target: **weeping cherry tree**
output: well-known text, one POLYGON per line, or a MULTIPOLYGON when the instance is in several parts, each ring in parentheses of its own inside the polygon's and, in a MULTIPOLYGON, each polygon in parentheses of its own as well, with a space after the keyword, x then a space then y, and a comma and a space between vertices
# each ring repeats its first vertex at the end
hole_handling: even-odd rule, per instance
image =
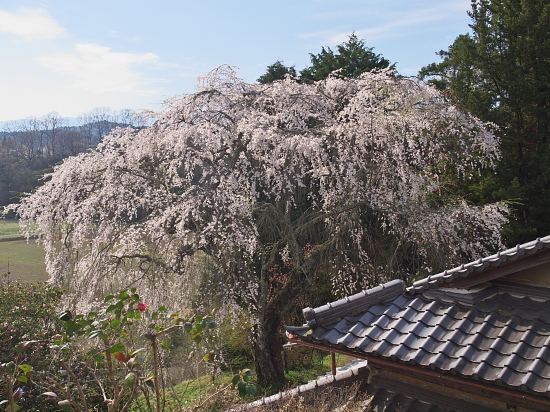
POLYGON ((492 167, 498 157, 498 141, 485 124, 452 105, 433 88, 415 79, 398 77, 388 70, 364 73, 358 79, 331 78, 307 85, 289 78, 264 85, 243 83, 231 68, 224 65, 198 81, 198 92, 169 100, 152 125, 142 130, 118 129, 105 138, 95 150, 70 158, 57 167, 43 186, 15 207, 28 231, 38 232, 46 250, 47 267, 52 282, 66 287, 70 296, 87 303, 102 294, 131 285, 147 291, 148 299, 166 302, 185 299, 198 281, 191 276, 198 261, 207 258, 213 267, 209 289, 225 302, 234 302, 250 313, 257 372, 262 383, 282 381, 280 323, 317 272, 328 274, 335 294, 340 296, 397 277, 403 278, 485 254, 500 243, 499 231, 506 211, 502 205, 472 206, 457 196, 452 187, 459 181, 475 179, 480 168, 492 167), (280 276, 274 279, 274 267, 280 276))

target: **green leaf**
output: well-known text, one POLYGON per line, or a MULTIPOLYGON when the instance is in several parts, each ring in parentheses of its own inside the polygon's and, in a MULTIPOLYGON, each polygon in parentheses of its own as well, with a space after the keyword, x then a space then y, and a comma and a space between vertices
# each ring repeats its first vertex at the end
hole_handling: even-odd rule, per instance
POLYGON ((241 379, 240 375, 235 375, 232 380, 233 389, 237 384, 238 384, 241 379))
POLYGON ((118 298, 119 300, 123 300, 131 298, 130 297, 130 295, 125 291, 123 291, 119 293, 118 298))
POLYGON ((67 321, 72 319, 72 314, 70 310, 66 310, 62 312, 58 315, 58 318, 63 321, 67 321))
POLYGON ((113 319, 110 323, 111 328, 115 328, 121 324, 121 321, 117 319, 113 319))
POLYGON ((30 371, 34 368, 30 365, 26 364, 21 364, 20 366, 19 364, 19 369, 20 369, 25 373, 31 372, 30 371))
POLYGON ((94 338, 98 337, 99 338, 104 339, 108 337, 102 330, 98 329, 93 331, 87 336, 90 338, 94 338))
POLYGON ((162 306, 158 308, 158 311, 161 312, 166 312, 167 310, 168 309, 164 306, 162 306))
POLYGON ((28 377, 26 376, 20 376, 16 379, 21 382, 26 383, 28 382, 28 377))
POLYGON ((210 358, 211 355, 210 354, 206 354, 205 356, 204 354, 203 360, 206 362, 208 362, 210 358))
POLYGON ((122 343, 117 343, 109 348, 109 352, 112 353, 121 352, 125 352, 125 345, 122 343))
POLYGON ((15 372, 15 363, 12 361, 11 361, 4 365, 6 369, 9 373, 11 373, 15 372))
POLYGON ((100 363, 104 362, 105 361, 105 357, 100 353, 94 353, 92 356, 95 362, 100 363))
POLYGON ((246 392, 248 396, 253 397, 256 395, 257 391, 257 386, 254 384, 250 384, 246 386, 246 392))
POLYGON ((58 402, 58 406, 61 410, 65 411, 69 411, 71 407, 70 401, 68 400, 63 400, 58 402))
POLYGON ((117 309, 117 305, 115 304, 113 304, 109 306, 106 310, 107 313, 111 312, 117 309))
POLYGON ((8 412, 16 412, 20 410, 21 408, 16 402, 13 407, 12 409, 9 405, 5 410, 8 412))
POLYGON ((111 300, 116 296, 113 295, 109 295, 104 298, 104 303, 106 303, 111 300))
POLYGON ((240 381, 237 386, 237 388, 239 392, 239 396, 242 398, 246 397, 247 396, 247 392, 246 387, 247 387, 247 383, 243 381, 240 381))
POLYGON ((134 385, 136 376, 135 373, 131 372, 132 373, 128 373, 125 378, 123 384, 126 386, 130 388, 134 385))

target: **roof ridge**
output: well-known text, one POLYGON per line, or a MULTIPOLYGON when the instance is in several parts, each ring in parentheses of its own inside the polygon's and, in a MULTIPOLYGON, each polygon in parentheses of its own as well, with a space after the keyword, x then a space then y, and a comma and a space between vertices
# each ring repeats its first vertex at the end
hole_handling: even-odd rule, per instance
POLYGON ((550 235, 514 247, 483 258, 478 259, 466 264, 462 264, 456 267, 422 279, 413 283, 413 285, 407 288, 407 292, 412 294, 421 293, 426 290, 439 285, 444 282, 450 282, 458 277, 464 277, 475 271, 481 271, 490 266, 497 266, 508 260, 513 260, 526 253, 531 254, 543 248, 550 248, 550 235))
POLYGON ((344 316, 351 316, 366 310, 370 307, 377 304, 392 300, 405 292, 405 284, 401 279, 396 279, 367 290, 364 290, 358 293, 313 309, 309 307, 302 310, 309 327, 315 327, 319 325, 331 323, 339 320, 344 316))

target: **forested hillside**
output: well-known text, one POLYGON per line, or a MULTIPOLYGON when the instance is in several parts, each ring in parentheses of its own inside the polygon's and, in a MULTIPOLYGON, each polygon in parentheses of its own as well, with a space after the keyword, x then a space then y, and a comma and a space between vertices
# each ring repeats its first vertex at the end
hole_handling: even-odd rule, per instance
POLYGON ((101 138, 117 127, 130 127, 138 128, 144 126, 146 121, 131 110, 112 112, 106 108, 98 108, 80 116, 75 124, 53 112, 39 118, 32 118, 5 123, 0 129, 0 207, 18 201, 22 194, 32 192, 42 181, 43 175, 52 171, 55 164, 70 156, 76 155, 96 146, 101 138))

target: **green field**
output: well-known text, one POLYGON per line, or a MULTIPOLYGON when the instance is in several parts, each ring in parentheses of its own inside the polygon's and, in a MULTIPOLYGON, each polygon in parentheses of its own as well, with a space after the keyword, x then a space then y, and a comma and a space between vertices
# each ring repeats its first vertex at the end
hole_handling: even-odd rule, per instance
POLYGON ((5 219, 0 219, 0 236, 6 235, 17 234, 21 231, 20 230, 19 225, 17 220, 5 219))
POLYGON ((45 253, 43 247, 37 244, 35 239, 30 239, 27 243, 27 239, 0 240, 0 275, 10 272, 9 279, 33 282, 46 281, 48 278, 45 267, 44 258, 45 253))

